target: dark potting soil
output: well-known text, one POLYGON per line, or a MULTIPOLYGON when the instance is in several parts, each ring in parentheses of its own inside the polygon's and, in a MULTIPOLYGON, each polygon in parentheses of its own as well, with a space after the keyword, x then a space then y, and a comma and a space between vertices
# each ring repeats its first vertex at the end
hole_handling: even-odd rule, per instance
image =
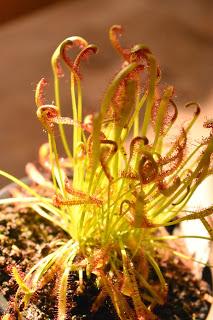
MULTIPOLYGON (((60 228, 54 226, 49 222, 29 210, 21 209, 17 212, 11 207, 5 207, 0 212, 0 293, 8 300, 12 301, 18 286, 11 275, 11 267, 15 265, 23 272, 27 271, 33 265, 43 257, 55 249, 51 244, 53 240, 69 238, 60 228)), ((209 310, 209 304, 204 298, 209 292, 207 284, 202 281, 197 281, 187 268, 174 259, 169 262, 161 263, 161 269, 162 269, 169 288, 168 297, 165 305, 156 307, 155 312, 159 320, 204 320, 209 310)), ((85 283, 85 290, 83 294, 76 295, 74 293, 77 287, 77 274, 71 273, 69 279, 68 302, 68 310, 67 319, 74 320, 119 320, 111 302, 108 298, 96 314, 89 313, 92 304, 98 293, 98 289, 95 285, 95 276, 91 276, 85 283)), ((26 320, 55 320, 57 313, 57 301, 54 289, 54 281, 52 281, 41 290, 36 293, 33 298, 33 303, 31 303, 25 313, 26 320)), ((1 304, 0 298, 0 315, 2 315, 1 304)))

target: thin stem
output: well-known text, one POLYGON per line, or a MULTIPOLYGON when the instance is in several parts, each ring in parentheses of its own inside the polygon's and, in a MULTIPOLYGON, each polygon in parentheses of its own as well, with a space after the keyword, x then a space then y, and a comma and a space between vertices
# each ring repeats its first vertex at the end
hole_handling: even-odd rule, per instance
MULTIPOLYGON (((65 193, 64 182, 62 175, 61 167, 60 166, 58 153, 56 144, 55 139, 53 134, 50 134, 50 144, 51 146, 50 151, 51 149, 54 156, 53 162, 52 164, 53 176, 57 179, 56 171, 54 170, 57 170, 58 176, 58 181, 59 187, 61 191, 63 196, 65 196, 66 192, 65 193), (55 159, 55 163, 54 165, 54 161, 55 159), (55 165, 56 163, 56 167, 55 165)), ((56 184, 56 181, 55 182, 56 184)))
MULTIPOLYGON (((58 108, 59 112, 60 117, 61 115, 61 111, 60 94, 60 85, 58 77, 54 68, 53 69, 54 79, 54 83, 55 99, 55 103, 58 108)), ((63 124, 59 123, 59 129, 60 135, 64 149, 67 155, 70 160, 71 162, 72 160, 72 154, 69 147, 65 133, 64 127, 63 124)))

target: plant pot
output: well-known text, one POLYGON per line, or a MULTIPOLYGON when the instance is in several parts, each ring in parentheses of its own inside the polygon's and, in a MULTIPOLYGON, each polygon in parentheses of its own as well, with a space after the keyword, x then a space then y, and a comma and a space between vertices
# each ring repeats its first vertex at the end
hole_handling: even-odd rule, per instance
MULTIPOLYGON (((25 319, 49 319, 45 317, 45 315, 42 310, 41 310, 34 304, 32 302, 30 307, 26 312, 26 313, 25 319)), ((8 307, 8 302, 4 295, 0 294, 0 309, 5 313, 8 307)), ((14 187, 16 185, 12 184, 4 188, 0 191, 0 197, 3 198, 7 197, 9 195, 10 189, 14 187)), ((212 305, 209 310, 206 320, 212 320, 213 318, 213 305, 212 305)), ((27 178, 23 180, 28 183, 29 181, 27 178)), ((212 274, 212 278, 211 281, 213 279, 213 275, 212 274)), ((44 246, 44 248, 42 250, 46 248, 44 246)), ((211 258, 212 260, 212 256, 211 254, 211 258)), ((50 319, 51 320, 51 318, 49 318, 50 319)))

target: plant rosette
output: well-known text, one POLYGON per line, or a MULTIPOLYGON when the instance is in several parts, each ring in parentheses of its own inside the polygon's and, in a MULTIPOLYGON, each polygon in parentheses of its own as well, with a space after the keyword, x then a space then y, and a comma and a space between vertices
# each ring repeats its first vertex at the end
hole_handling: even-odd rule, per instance
POLYGON ((12 191, 12 196, 0 200, 1 205, 9 204, 19 208, 29 208, 60 229, 67 235, 66 239, 57 242, 55 249, 40 259, 23 275, 16 264, 10 268, 18 287, 13 303, 13 310, 3 319, 22 319, 25 311, 33 299, 47 286, 52 284, 55 295, 56 319, 71 319, 76 305, 72 299, 70 290, 75 296, 85 294, 88 281, 92 281, 97 291, 90 307, 90 318, 95 316, 107 301, 112 304, 117 318, 123 320, 148 320, 157 319, 156 308, 165 304, 168 299, 169 286, 164 269, 174 261, 184 270, 187 264, 196 259, 181 249, 180 240, 193 237, 212 242, 213 232, 209 218, 213 210, 212 205, 202 208, 187 208, 187 204, 197 188, 213 171, 213 120, 206 120, 203 126, 211 131, 206 137, 196 141, 195 145, 191 143, 189 136, 190 130, 200 114, 200 106, 194 102, 187 103, 186 108, 194 110, 191 120, 186 120, 177 127, 178 108, 174 100, 174 89, 171 85, 163 88, 160 82, 161 72, 154 56, 148 47, 142 44, 135 45, 130 48, 123 48, 119 40, 122 30, 121 26, 115 25, 110 28, 109 36, 112 44, 123 60, 122 67, 112 80, 105 92, 99 111, 83 118, 81 76, 80 67, 83 61, 97 52, 97 47, 78 36, 67 38, 56 48, 51 61, 54 78, 55 102, 48 105, 45 94, 46 80, 42 78, 36 88, 35 99, 37 110, 37 116, 48 136, 48 143, 41 146, 39 150, 39 164, 28 163, 26 167, 27 173, 32 182, 30 186, 2 170, 0 174, 16 183, 18 187, 12 191), (184 235, 168 235, 165 230, 184 221, 191 221, 199 219, 208 233, 208 237, 194 234, 184 235), (65 66, 70 74, 70 91, 72 111, 71 117, 63 117, 61 105, 61 91, 65 66), (72 47, 77 47, 80 51, 74 59, 71 54, 72 47), (70 126, 74 135, 71 144, 67 137, 70 126), (75 288, 70 289, 70 279, 75 273, 75 288), (60 140, 63 147, 63 156, 59 156, 58 147, 60 140))
MULTIPOLYGON (((45 255, 51 249, 49 243, 56 243, 56 238, 52 236, 57 234, 58 239, 62 239, 64 235, 58 230, 47 223, 43 226, 44 222, 31 212, 19 208, 20 212, 17 217, 17 208, 14 210, 7 208, 7 212, 3 209, 0 215, 0 226, 5 224, 4 234, 13 234, 12 238, 6 236, 4 243, 1 243, 0 248, 6 261, 4 265, 9 265, 21 260, 21 264, 19 264, 19 270, 25 271, 26 264, 28 268, 45 255), (38 229, 33 228, 36 222, 38 229), (32 262, 32 256, 37 257, 32 262), (29 249, 25 244, 29 242, 29 249), (6 223, 5 215, 7 215, 7 226, 6 223), (36 234, 41 234, 40 239, 36 234), (46 239, 48 233, 48 237, 48 245, 46 239), (20 225, 24 226, 22 231, 20 225), (23 236, 23 234, 28 234, 28 236, 23 236), (34 241, 34 247, 31 245, 34 241), (6 248, 8 252, 5 252, 6 248)), ((197 311, 200 306, 200 312, 195 315, 200 314, 199 319, 211 319, 211 309, 207 318, 203 317, 207 312, 208 308, 209 293, 204 283, 196 280, 189 269, 189 265, 180 267, 178 271, 176 265, 170 262, 170 267, 166 263, 167 269, 164 275, 168 275, 168 284, 172 295, 164 305, 155 309, 155 313, 159 316, 159 319, 163 319, 168 315, 171 319, 180 318, 191 319, 191 313, 193 309, 193 304, 197 311), (201 296, 207 301, 198 304, 201 296), (185 303, 177 301, 180 294, 185 303), (189 307, 192 295, 195 302, 189 307), (173 285, 177 282, 181 282, 181 286, 173 285), (183 309, 187 304, 187 313, 183 309), (173 293, 178 288, 179 292, 173 293), (188 286, 193 289, 188 290, 188 286), (196 295, 198 301, 195 300, 196 295)), ((37 292, 36 298, 32 299, 22 315, 23 319, 47 320, 54 319, 56 301, 46 287, 37 292), (45 298, 46 306, 43 302, 45 298)), ((9 278, 10 274, 0 261, 0 270, 2 270, 0 280, 0 285, 2 289, 0 295, 0 315, 11 309, 12 305, 8 300, 15 294, 14 278, 9 278)), ((78 302, 78 306, 74 311, 73 320, 77 314, 80 319, 87 319, 81 314, 88 315, 92 302, 86 303, 84 299, 93 299, 98 292, 92 293, 90 288, 85 296, 81 295, 78 302), (83 309, 80 304, 84 305, 83 309)), ((98 311, 92 319, 116 319, 113 305, 108 301, 98 311)), ((0 198, 6 198, 13 192, 15 185, 13 183, 0 191, 0 198)), ((29 179, 24 179, 25 183, 30 183, 29 179)), ((94 282, 89 284, 94 288, 94 282)), ((164 269, 166 265, 161 264, 164 269)))

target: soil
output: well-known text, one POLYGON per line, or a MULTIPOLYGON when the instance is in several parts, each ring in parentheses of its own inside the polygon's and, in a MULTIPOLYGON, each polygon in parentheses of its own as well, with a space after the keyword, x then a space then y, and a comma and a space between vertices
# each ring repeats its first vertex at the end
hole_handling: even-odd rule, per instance
MULTIPOLYGON (((67 235, 58 228, 29 210, 20 208, 18 212, 12 206, 1 209, 0 216, 0 293, 8 300, 12 301, 17 288, 17 285, 11 275, 11 266, 18 265, 19 270, 25 272, 40 259, 55 249, 51 244, 52 240, 61 239, 66 239, 67 235)), ((205 319, 210 305, 204 298, 206 293, 210 293, 207 284, 203 281, 197 281, 187 268, 176 259, 172 259, 169 263, 161 262, 161 269, 163 270, 168 286, 169 290, 167 302, 162 306, 156 306, 155 311, 159 320, 190 320, 194 319, 199 320, 205 319)), ((76 289, 77 274, 71 272, 69 281, 68 300, 70 305, 74 306, 72 309, 68 307, 68 312, 67 319, 78 320, 119 320, 111 302, 108 298, 96 314, 92 315, 89 311, 94 300, 98 293, 98 289, 95 285, 95 276, 92 276, 85 284, 85 294, 73 295, 76 289)), ((34 296, 33 302, 25 312, 25 318, 28 320, 51 320, 55 319, 57 312, 56 305, 57 303, 54 290, 54 284, 52 281, 34 296)), ((10 310, 13 303, 9 303, 10 310)), ((0 307, 0 316, 3 312, 0 307)), ((15 315, 13 319, 17 319, 15 315)))

